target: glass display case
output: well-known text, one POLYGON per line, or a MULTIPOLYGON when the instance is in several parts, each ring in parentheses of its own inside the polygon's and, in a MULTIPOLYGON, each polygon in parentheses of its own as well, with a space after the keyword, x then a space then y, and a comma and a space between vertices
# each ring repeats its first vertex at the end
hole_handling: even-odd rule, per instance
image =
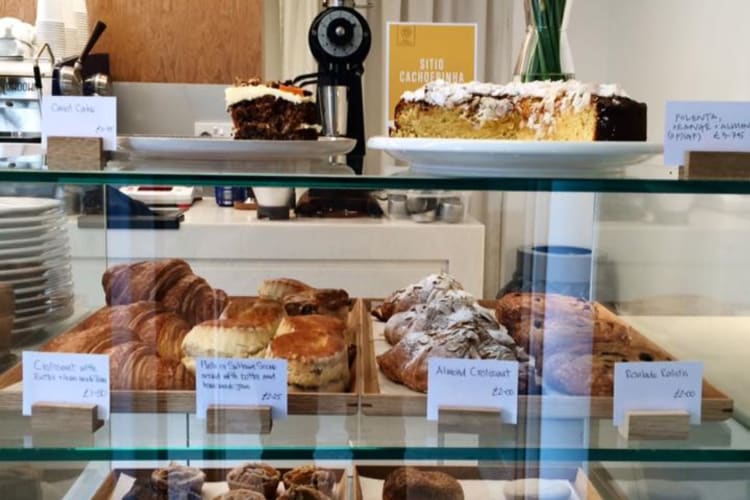
MULTIPOLYGON (((0 483, 11 498, 125 498, 132 485, 148 485, 152 471, 179 463, 204 470, 203 498, 219 497, 244 463, 265 462, 282 473, 307 464, 319 467, 315 480, 290 473, 281 482, 289 490, 295 480, 318 485, 329 498, 424 498, 383 495, 399 481, 456 496, 452 477, 459 481, 464 498, 705 498, 744 499, 750 497, 750 403, 744 367, 749 354, 745 337, 749 321, 747 246, 750 233, 750 182, 682 179, 664 167, 650 166, 627 174, 604 177, 432 177, 427 175, 351 176, 336 172, 272 174, 231 169, 158 171, 129 168, 99 172, 0 170, 0 184, 23 186, 23 193, 55 193, 58 201, 24 210, 0 208, 0 282, 7 281, 15 307, 0 302, 12 319, 0 385, 0 483), (136 227, 110 213, 112 190, 125 186, 201 186, 204 194, 222 186, 345 192, 374 200, 384 214, 332 219, 296 217, 284 221, 258 220, 255 212, 220 207, 207 195, 176 216, 179 228, 136 227), (23 418, 21 354, 34 350, 109 354, 111 371, 111 416, 94 432, 55 405, 23 418), (288 418, 271 418, 263 407, 214 406, 206 420, 196 416, 195 378, 185 372, 190 357, 260 358, 265 355, 289 360, 288 418), (436 408, 437 418, 427 419, 429 357, 518 361, 517 422, 509 422, 505 411, 454 403, 436 408), (653 412, 646 384, 640 386, 644 408, 631 407, 629 434, 613 423, 615 367, 627 362, 693 361, 702 369, 701 415, 696 423, 681 411, 653 412), (277 343, 279 320, 307 349, 324 337, 327 348, 306 357, 277 343), (163 332, 166 319, 143 326, 132 308, 145 300, 160 302, 145 309, 183 325, 178 333, 163 332), (259 294, 280 302, 267 339, 255 315, 259 294), (334 317, 341 331, 283 322, 304 313, 334 317), (467 209, 457 221, 438 216, 451 208, 447 199, 467 209), (316 376, 315 383, 293 380, 295 363, 316 376), (333 367, 345 371, 324 383, 319 378, 333 367), (250 339, 260 344, 239 353, 236 346, 250 339), (435 210, 433 222, 410 217, 435 210), (281 277, 292 294, 274 289, 281 277), (105 305, 120 306, 124 320, 105 305), (100 215, 88 213, 97 198, 100 215), (400 479, 396 468, 412 466, 400 479), (416 200, 404 214, 400 205, 416 200)), ((287 498, 325 498, 293 489, 287 498)), ((244 478, 275 475, 247 467, 244 478)), ((175 468, 170 473, 196 480, 192 472, 175 468)), ((491 380, 477 380, 476 398, 491 380)))

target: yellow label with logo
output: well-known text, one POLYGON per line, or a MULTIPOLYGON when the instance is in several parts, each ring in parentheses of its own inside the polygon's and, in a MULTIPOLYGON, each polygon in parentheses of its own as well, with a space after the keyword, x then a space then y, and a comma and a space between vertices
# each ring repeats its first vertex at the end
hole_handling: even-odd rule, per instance
POLYGON ((413 91, 434 80, 442 80, 458 83, 476 80, 477 62, 477 26, 473 24, 413 23, 389 23, 387 28, 388 34, 387 54, 388 59, 387 86, 388 104, 387 121, 390 126, 393 122, 395 109, 403 93, 407 91, 413 91))

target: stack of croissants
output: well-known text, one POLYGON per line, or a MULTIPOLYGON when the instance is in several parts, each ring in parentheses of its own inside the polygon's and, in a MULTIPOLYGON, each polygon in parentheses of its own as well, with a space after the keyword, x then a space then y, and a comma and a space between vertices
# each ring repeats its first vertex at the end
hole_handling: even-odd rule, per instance
POLYGON ((102 279, 107 305, 94 313, 73 329, 52 340, 43 350, 50 352, 104 354, 110 356, 110 382, 113 390, 194 390, 196 359, 202 357, 258 358, 267 357, 288 359, 289 365, 289 384, 294 389, 320 392, 346 390, 350 381, 348 347, 345 334, 350 302, 348 295, 344 290, 317 289, 298 281, 284 278, 264 281, 260 286, 258 299, 229 298, 224 291, 212 288, 204 279, 196 275, 186 261, 174 259, 114 266, 105 272, 102 279))

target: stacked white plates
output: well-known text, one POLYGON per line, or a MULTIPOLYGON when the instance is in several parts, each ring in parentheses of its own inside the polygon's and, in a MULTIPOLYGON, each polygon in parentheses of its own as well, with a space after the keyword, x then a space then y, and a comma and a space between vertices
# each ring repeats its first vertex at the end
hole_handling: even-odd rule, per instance
POLYGON ((13 289, 16 308, 13 333, 18 335, 31 333, 73 314, 73 284, 65 214, 60 201, 40 198, 0 197, 0 282, 9 284, 13 289))
POLYGON ((66 53, 66 41, 64 12, 66 3, 59 0, 37 0, 36 34, 37 44, 40 48, 45 43, 49 44, 53 52, 56 59, 62 59, 66 53))

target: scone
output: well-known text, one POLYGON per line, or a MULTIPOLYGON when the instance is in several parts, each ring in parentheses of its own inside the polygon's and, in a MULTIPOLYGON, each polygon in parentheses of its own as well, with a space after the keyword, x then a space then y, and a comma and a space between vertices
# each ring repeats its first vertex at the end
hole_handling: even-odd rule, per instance
POLYGON ((464 500, 463 489, 456 479, 449 475, 441 472, 422 471, 412 467, 401 467, 390 473, 386 479, 383 488, 383 500, 464 500))
POLYGON ((333 316, 346 323, 348 318, 351 302, 347 292, 343 290, 331 289, 313 289, 298 293, 286 296, 282 301, 286 313, 290 316, 319 314, 333 316))
POLYGON ((315 314, 316 315, 288 316, 283 318, 277 328, 275 336, 277 337, 288 334, 304 331, 314 331, 339 336, 345 339, 346 329, 346 324, 339 319, 332 316, 328 316, 315 314))
POLYGON ((230 471, 227 476, 227 480, 230 490, 252 490, 260 493, 268 499, 275 499, 277 490, 281 477, 280 472, 271 466, 264 464, 245 464, 230 471))
POLYGON ((519 479, 506 483, 503 488, 503 493, 508 500, 569 500, 572 492, 571 487, 566 481, 560 480, 549 480, 531 478, 527 479, 519 479))
POLYGON ((273 336, 274 332, 272 325, 264 324, 260 325, 253 321, 245 322, 238 320, 216 320, 203 323, 193 328, 184 339, 182 345, 184 356, 182 363, 190 372, 195 373, 195 359, 200 357, 215 358, 240 358, 263 357, 263 353, 273 336))
POLYGON ((260 297, 280 301, 288 295, 299 293, 312 289, 312 287, 300 281, 287 278, 264 280, 259 287, 258 291, 260 297))
POLYGON ((310 465, 295 468, 287 472, 283 476, 283 482, 286 489, 289 490, 296 487, 308 487, 318 491, 330 497, 334 495, 333 494, 338 482, 334 473, 330 470, 317 467, 310 465))
POLYGON ((288 363, 288 384, 291 390, 326 392, 342 392, 347 390, 350 376, 348 358, 348 347, 344 340, 340 337, 312 331, 305 331, 280 336, 273 339, 268 348, 266 357, 273 359, 286 359, 288 363))

